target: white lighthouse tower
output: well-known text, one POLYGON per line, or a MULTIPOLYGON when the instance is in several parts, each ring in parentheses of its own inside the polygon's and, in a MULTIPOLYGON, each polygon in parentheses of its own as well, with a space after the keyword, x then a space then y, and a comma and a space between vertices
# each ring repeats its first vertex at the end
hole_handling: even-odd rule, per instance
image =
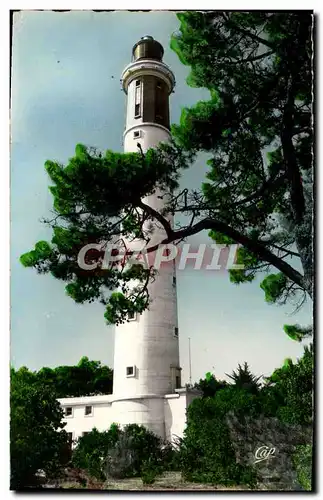
MULTIPOLYGON (((179 365, 179 349, 175 265, 169 264, 158 271, 155 281, 149 285, 150 307, 141 315, 137 315, 126 323, 117 327, 115 333, 113 404, 113 410, 121 424, 135 423, 144 425, 159 435, 164 435, 164 397, 181 387, 181 369, 179 365)), ((161 45, 150 36, 146 36, 133 46, 132 61, 122 73, 122 85, 127 98, 126 128, 124 134, 124 152, 138 152, 138 143, 144 152, 169 138, 169 94, 174 90, 175 80, 173 73, 162 60, 164 50, 161 45)), ((159 211, 163 208, 164 200, 160 198, 161 193, 157 192, 142 201, 159 211)), ((154 220, 154 230, 150 244, 159 243, 165 236, 164 231, 154 220)))
MULTIPOLYGON (((178 327, 175 265, 169 263, 159 269, 156 278, 149 286, 150 305, 148 310, 116 328, 115 335, 113 394, 59 399, 65 413, 66 430, 72 439, 76 439, 95 427, 99 430, 107 430, 113 422, 123 425, 134 423, 145 426, 161 437, 169 441, 182 436, 186 425, 186 410, 192 400, 200 395, 197 391, 189 390, 181 387, 181 371, 179 359, 179 331, 178 327)), ((124 134, 124 152, 138 152, 138 143, 144 152, 170 139, 169 96, 175 85, 175 79, 171 70, 162 60, 164 51, 161 45, 150 36, 145 36, 134 45, 132 52, 132 61, 122 72, 122 85, 127 98, 126 128, 124 134)), ((143 200, 148 205, 159 211, 163 209, 165 202, 160 191, 156 192, 143 200)), ((154 246, 166 237, 164 230, 157 221, 153 221, 153 232, 149 245, 154 246)), ((168 219, 172 224, 172 219, 168 215, 168 219)), ((143 241, 139 247, 143 247, 143 241)))

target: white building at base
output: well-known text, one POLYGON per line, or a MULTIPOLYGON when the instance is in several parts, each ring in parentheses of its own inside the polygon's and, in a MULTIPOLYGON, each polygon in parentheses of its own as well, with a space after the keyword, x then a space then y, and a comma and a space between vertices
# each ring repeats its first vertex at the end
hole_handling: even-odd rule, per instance
MULTIPOLYGON (((172 440, 174 436, 182 437, 186 422, 186 410, 193 399, 199 396, 198 392, 181 388, 181 371, 179 359, 179 338, 175 265, 167 265, 159 269, 156 278, 149 286, 150 305, 148 310, 116 328, 115 339, 113 386, 113 394, 84 397, 59 399, 65 413, 66 429, 73 441, 95 428, 101 431, 108 430, 112 423, 123 425, 134 423, 145 426, 163 439, 172 440)), ((175 77, 171 70, 162 60, 164 51, 161 45, 150 36, 145 36, 134 45, 132 52, 132 61, 122 72, 122 86, 127 98, 126 128, 124 134, 124 152, 139 152, 139 145, 143 153, 170 138, 169 97, 175 86, 175 77)), ((159 190, 142 201, 158 211, 162 209, 165 203, 159 190)), ((152 246, 165 238, 165 230, 154 220, 154 229, 149 245, 152 246)))
MULTIPOLYGON (((133 423, 144 425, 161 437, 168 441, 172 441, 178 437, 182 437, 186 424, 186 411, 192 400, 199 396, 199 392, 182 389, 176 389, 174 393, 165 395, 160 399, 162 402, 162 413, 156 416, 156 407, 152 402, 152 398, 145 398, 129 401, 129 406, 130 410, 132 405, 133 411, 129 411, 128 418, 123 417, 123 425, 133 423), (163 432, 156 432, 155 426, 150 426, 136 418, 135 412, 138 407, 140 416, 142 412, 151 414, 151 420, 155 417, 158 424, 162 421, 162 428, 163 432)), ((99 396, 64 398, 59 400, 64 410, 65 414, 64 422, 66 423, 65 431, 70 434, 70 439, 74 441, 95 428, 99 431, 107 431, 110 427, 112 423, 118 423, 122 426, 120 417, 118 413, 114 412, 113 403, 114 399, 114 395, 97 395, 99 396)))

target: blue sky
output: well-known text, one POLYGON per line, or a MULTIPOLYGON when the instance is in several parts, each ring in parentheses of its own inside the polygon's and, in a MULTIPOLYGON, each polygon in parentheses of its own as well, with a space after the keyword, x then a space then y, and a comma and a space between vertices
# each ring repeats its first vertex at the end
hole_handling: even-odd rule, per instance
MULTIPOLYGON (((65 295, 63 283, 20 266, 19 256, 32 248, 39 239, 50 239, 51 231, 41 223, 41 217, 49 217, 52 204, 44 162, 49 159, 64 163, 73 155, 76 143, 82 143, 100 148, 121 151, 125 117, 125 99, 119 81, 122 70, 130 61, 132 45, 143 35, 150 34, 164 45, 166 61, 175 73, 177 85, 171 100, 171 120, 178 123, 182 107, 208 97, 206 90, 189 88, 184 81, 189 71, 169 48, 170 34, 178 28, 178 21, 173 13, 161 12, 141 13, 119 12, 108 13, 78 12, 30 12, 15 13, 14 26, 12 81, 11 146, 11 359, 15 367, 25 365, 32 369, 75 363, 84 355, 112 366, 113 356, 114 328, 105 326, 103 305, 77 305, 65 295)), ((231 284, 226 273, 203 272, 189 268, 177 274, 181 363, 184 382, 188 381, 188 336, 191 340, 193 381, 212 370, 219 378, 235 369, 238 363, 248 362, 255 373, 268 374, 287 357, 297 358, 304 348, 286 337, 282 329, 284 323, 309 324, 312 317, 310 300, 297 315, 290 317, 292 305, 282 307, 266 305, 258 280, 252 284, 237 286, 231 284)), ((193 168, 183 174, 181 187, 198 188, 207 169, 202 157, 193 168)), ((209 242, 206 233, 188 241, 209 242)))

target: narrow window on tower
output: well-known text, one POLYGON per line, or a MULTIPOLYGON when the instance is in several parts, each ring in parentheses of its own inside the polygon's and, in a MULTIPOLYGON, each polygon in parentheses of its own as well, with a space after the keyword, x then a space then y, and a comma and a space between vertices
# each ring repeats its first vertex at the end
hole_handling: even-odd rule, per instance
POLYGON ((156 94, 155 115, 155 119, 157 123, 162 123, 163 121, 163 105, 164 107, 163 98, 163 91, 162 93, 163 88, 163 84, 159 79, 156 84, 156 94))
POLYGON ((181 387, 181 370, 182 369, 178 368, 176 370, 176 377, 175 381, 176 389, 180 389, 181 387))
POLYGON ((174 336, 177 337, 178 337, 179 331, 178 327, 175 327, 174 330, 174 336))
POLYGON ((141 117, 141 84, 140 80, 136 80, 135 89, 135 118, 137 118, 141 117))
POLYGON ((181 368, 174 366, 171 365, 171 390, 173 391, 181 388, 181 368))

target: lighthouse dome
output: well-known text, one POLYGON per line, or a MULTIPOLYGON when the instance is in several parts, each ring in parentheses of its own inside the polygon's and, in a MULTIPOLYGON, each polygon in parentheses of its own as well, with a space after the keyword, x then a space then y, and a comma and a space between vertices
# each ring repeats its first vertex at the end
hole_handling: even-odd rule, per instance
POLYGON ((151 59, 155 60, 162 61, 162 59, 164 54, 164 50, 161 44, 151 36, 147 35, 141 38, 134 46, 132 50, 132 60, 135 61, 142 59, 151 59))

